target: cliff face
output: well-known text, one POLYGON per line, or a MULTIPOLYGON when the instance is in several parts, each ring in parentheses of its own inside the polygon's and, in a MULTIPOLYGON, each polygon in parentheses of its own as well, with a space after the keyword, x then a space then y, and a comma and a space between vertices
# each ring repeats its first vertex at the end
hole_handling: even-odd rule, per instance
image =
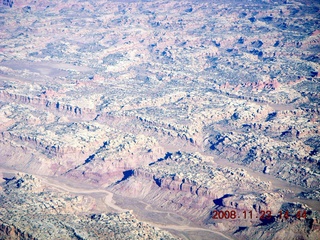
POLYGON ((1 222, 0 227, 0 237, 4 239, 13 240, 13 239, 30 240, 36 240, 36 238, 32 237, 33 236, 28 233, 24 232, 14 226, 11 226, 0 221, 1 222))
MULTIPOLYGON (((168 155, 163 159, 149 165, 149 167, 141 167, 134 170, 133 176, 110 188, 117 193, 140 198, 159 207, 158 202, 152 199, 161 198, 160 204, 168 209, 175 209, 175 210, 191 219, 196 219, 202 222, 210 216, 210 212, 216 207, 221 207, 232 208, 237 210, 250 209, 260 201, 258 196, 252 196, 253 202, 247 201, 247 206, 245 207, 238 203, 234 205, 229 203, 232 199, 230 193, 234 192, 238 187, 242 191, 248 193, 252 191, 261 192, 271 189, 270 183, 266 183, 259 180, 248 175, 246 171, 242 169, 234 169, 226 167, 215 167, 212 159, 199 155, 183 153, 176 153, 172 155, 168 155), (194 214, 189 210, 194 209, 194 214)), ((281 196, 276 194, 278 199, 274 202, 270 204, 277 208, 281 201, 281 196)), ((269 195, 268 200, 273 199, 269 195)), ((262 202, 259 204, 268 204, 262 202)))
POLYGON ((110 187, 112 191, 122 196, 137 198, 156 209, 163 211, 172 211, 196 223, 211 229, 232 232, 236 238, 246 238, 250 236, 257 236, 258 233, 263 234, 271 228, 277 226, 277 230, 273 231, 270 236, 278 237, 288 233, 296 226, 300 226, 299 235, 303 238, 318 236, 319 222, 310 219, 317 219, 318 213, 309 209, 306 205, 295 203, 287 203, 284 199, 284 193, 290 189, 276 189, 271 182, 267 183, 251 176, 244 170, 227 167, 217 167, 212 159, 198 154, 190 154, 179 152, 172 154, 168 154, 157 162, 151 164, 147 167, 142 167, 135 169, 132 175, 117 184, 110 187), (229 212, 235 212, 237 217, 231 220, 217 217, 213 219, 215 211, 229 212), (308 219, 298 219, 296 214, 299 210, 308 212, 308 219), (265 211, 271 211, 270 219, 260 218, 265 211), (291 214, 286 218, 278 216, 280 210, 284 213, 287 211, 291 214), (307 225, 310 220, 316 225, 307 225), (259 230, 253 230, 259 225, 259 230))
POLYGON ((0 100, 2 100, 25 104, 32 105, 30 106, 46 109, 51 111, 55 111, 67 114, 71 116, 80 116, 80 118, 87 119, 91 119, 95 117, 96 115, 95 110, 86 108, 81 108, 77 106, 71 106, 70 104, 66 104, 59 102, 54 102, 54 100, 47 99, 47 98, 46 94, 41 97, 35 97, 31 95, 31 96, 12 93, 8 93, 10 92, 4 90, 0 90, 0 100))

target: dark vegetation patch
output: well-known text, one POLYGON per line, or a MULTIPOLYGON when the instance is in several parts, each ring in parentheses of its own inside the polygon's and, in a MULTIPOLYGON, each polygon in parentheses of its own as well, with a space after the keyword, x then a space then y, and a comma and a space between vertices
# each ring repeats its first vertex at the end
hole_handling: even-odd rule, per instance
POLYGON ((113 53, 115 54, 110 54, 107 56, 103 58, 103 64, 114 65, 116 65, 123 57, 124 56, 120 53, 113 53))
POLYGON ((273 113, 269 113, 266 119, 266 122, 271 121, 276 118, 277 114, 277 112, 271 112, 273 113))
POLYGON ((271 23, 273 21, 273 17, 271 16, 266 16, 268 17, 264 17, 258 20, 265 22, 266 23, 271 23))

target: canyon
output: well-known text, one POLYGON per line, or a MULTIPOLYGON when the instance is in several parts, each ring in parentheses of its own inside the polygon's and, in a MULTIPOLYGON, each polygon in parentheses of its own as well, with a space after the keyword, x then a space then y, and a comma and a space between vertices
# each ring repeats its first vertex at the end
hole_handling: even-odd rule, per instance
POLYGON ((176 1, 66 0, 61 2, 19 0, 0 2, 0 239, 285 239, 320 239, 320 137, 319 80, 320 4, 314 1, 302 0, 202 1, 198 0, 183 2, 176 1), (213 218, 214 211, 238 213, 236 219, 213 218), (271 211, 270 219, 259 219, 261 211, 271 211), (251 212, 253 217, 244 219, 242 212, 251 212), (306 212, 305 218, 297 217, 297 211, 306 212), (285 218, 279 216, 279 211, 290 213, 285 218))

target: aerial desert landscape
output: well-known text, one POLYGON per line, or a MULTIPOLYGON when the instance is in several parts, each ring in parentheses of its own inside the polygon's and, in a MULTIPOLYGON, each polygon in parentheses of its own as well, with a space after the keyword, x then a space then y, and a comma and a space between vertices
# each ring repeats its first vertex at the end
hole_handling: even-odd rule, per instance
POLYGON ((65 0, 61 1, 37 0, 1 0, 0 5, 0 239, 79 239, 133 239, 188 239, 192 240, 227 239, 275 239, 320 240, 320 2, 315 0, 192 0, 188 1, 166 0, 65 0))

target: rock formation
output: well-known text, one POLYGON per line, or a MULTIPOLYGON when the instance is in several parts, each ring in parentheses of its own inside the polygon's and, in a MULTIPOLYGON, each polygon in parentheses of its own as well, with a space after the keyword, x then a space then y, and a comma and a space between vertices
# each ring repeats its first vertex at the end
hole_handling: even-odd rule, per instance
MULTIPOLYGON (((65 0, 61 2, 21 0, 0 2, 0 168, 4 175, 13 171, 23 172, 61 184, 67 182, 73 187, 81 184, 96 191, 90 199, 88 192, 75 195, 90 206, 78 212, 53 189, 37 189, 36 179, 29 190, 18 179, 7 181, 0 193, 11 212, 5 211, 1 217, 1 232, 14 238, 47 238, 52 231, 51 238, 75 237, 96 239, 104 233, 111 239, 124 239, 135 228, 140 229, 133 238, 155 238, 156 234, 149 225, 145 228, 138 222, 143 220, 171 231, 177 237, 194 238, 194 232, 199 232, 199 237, 220 232, 219 237, 277 239, 287 235, 286 226, 299 239, 318 237, 318 217, 320 193, 319 96, 319 36, 319 2, 306 0, 200 1, 139 1, 65 0), (53 202, 39 198, 41 209, 49 215, 41 215, 35 224, 46 223, 43 233, 28 221, 35 218, 30 211, 25 214, 14 201, 18 195, 28 203, 43 191, 53 202), (212 218, 213 211, 251 211, 259 215, 261 210, 272 211, 272 222, 264 222, 259 219, 230 221, 212 218), (306 220, 291 218, 284 223, 274 215, 283 207, 291 204, 302 204, 300 208, 311 212, 306 220), (104 204, 98 194, 106 194, 106 188, 113 192, 117 204, 137 212, 111 215, 111 208, 101 210, 104 204), (126 224, 136 217, 133 228, 122 226, 125 230, 116 235, 111 234, 117 227, 98 230, 106 221, 117 222, 127 218, 126 224), (81 232, 82 220, 96 232, 81 232), (15 218, 14 208, 21 212, 15 218), (59 226, 60 217, 64 227, 59 226), (151 235, 142 235, 147 230, 151 235)), ((33 204, 31 209, 38 211, 33 204)))

